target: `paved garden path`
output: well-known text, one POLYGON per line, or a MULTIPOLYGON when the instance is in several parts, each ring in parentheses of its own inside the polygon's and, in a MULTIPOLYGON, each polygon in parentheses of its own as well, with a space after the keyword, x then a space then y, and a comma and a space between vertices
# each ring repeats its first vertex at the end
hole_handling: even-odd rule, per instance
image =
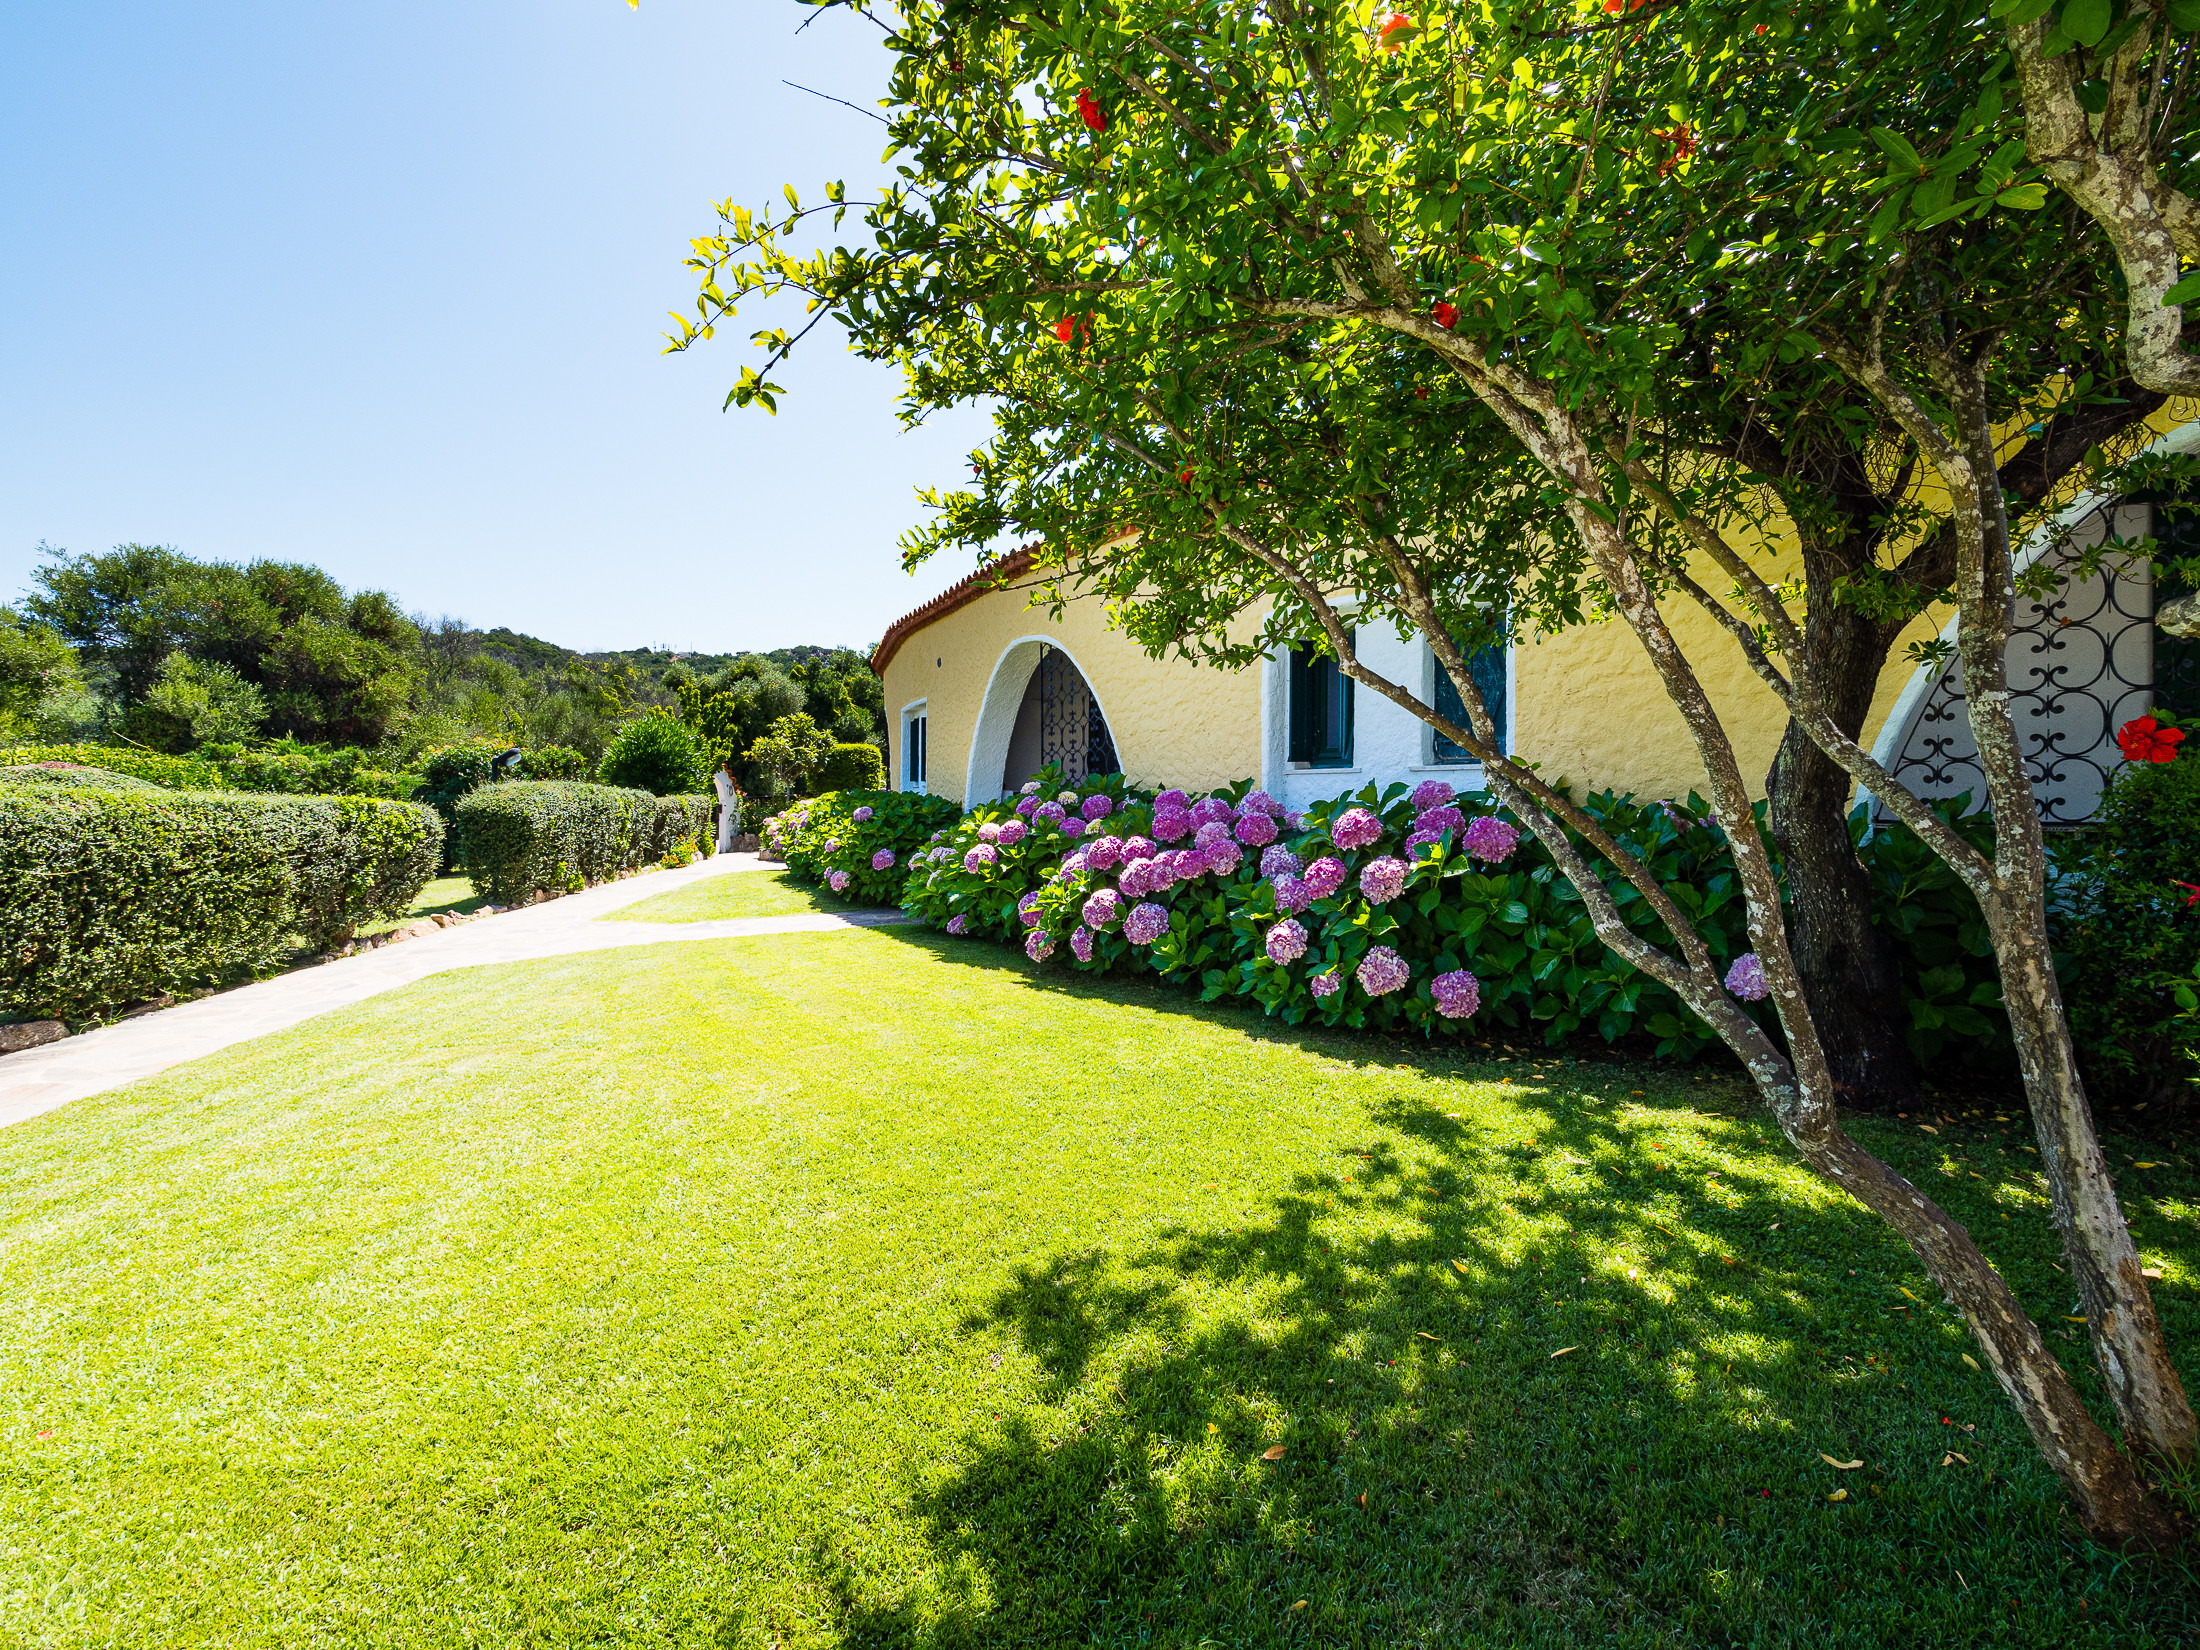
POLYGON ((597 921, 612 910, 716 876, 775 867, 750 854, 737 853, 606 884, 550 902, 478 920, 216 994, 34 1049, 0 1057, 0 1127, 26 1119, 448 969, 653 943, 875 925, 908 920, 896 911, 836 913, 672 923, 597 921))

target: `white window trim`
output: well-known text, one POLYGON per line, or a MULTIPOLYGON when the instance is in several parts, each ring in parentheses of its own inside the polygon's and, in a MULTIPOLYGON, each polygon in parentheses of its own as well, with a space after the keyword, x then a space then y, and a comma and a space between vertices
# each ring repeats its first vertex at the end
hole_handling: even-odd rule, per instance
POLYGON ((928 697, 917 699, 902 707, 899 716, 900 738, 895 789, 919 795, 928 795, 929 758, 928 697), (921 717, 927 720, 926 753, 926 780, 911 780, 908 776, 910 731, 912 722, 921 717))

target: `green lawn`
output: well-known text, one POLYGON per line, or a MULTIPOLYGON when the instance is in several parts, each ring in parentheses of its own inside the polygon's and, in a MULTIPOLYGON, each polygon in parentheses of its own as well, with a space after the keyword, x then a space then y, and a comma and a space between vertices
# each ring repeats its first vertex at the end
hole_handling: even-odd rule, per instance
POLYGON ((857 907, 823 889, 801 885, 783 870, 733 872, 698 881, 676 890, 654 896, 598 919, 658 922, 707 921, 848 911, 857 907))
POLYGON ((423 887, 403 916, 369 923, 361 926, 359 933, 365 935, 388 931, 423 917, 443 912, 470 912, 485 903, 468 878, 461 874, 434 878, 423 887))
MULTIPOLYGON (((1616 1065, 1455 1059, 1369 1038, 1296 1033, 1157 989, 1035 971, 1010 951, 881 929, 658 946, 443 975, 139 1086, 0 1132, 0 1391, 0 1644, 974 1646, 1035 1645, 2173 1645, 2200 1631, 2189 1573, 2089 1547, 1937 1295, 1882 1227, 1797 1171, 1730 1081, 1616 1065)), ((1863 1131, 1971 1222, 2035 1308, 2058 1328, 2071 1297, 2015 1125, 1863 1131)), ((2123 1173, 2128 1203, 2190 1369, 2196 1362, 2194 1178, 2176 1166, 2123 1173)))

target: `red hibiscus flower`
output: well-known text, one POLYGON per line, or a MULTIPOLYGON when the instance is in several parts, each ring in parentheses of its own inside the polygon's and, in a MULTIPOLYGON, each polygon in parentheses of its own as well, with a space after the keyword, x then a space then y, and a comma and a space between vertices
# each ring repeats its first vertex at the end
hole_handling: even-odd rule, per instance
POLYGON ((1457 307, 1447 301, 1440 301, 1433 306, 1432 315, 1438 325, 1448 330, 1455 327, 1458 316, 1457 307))
POLYGON ((2171 879, 2174 886, 2188 890, 2187 907, 2189 911, 2194 905, 2200 904, 2200 886, 2177 879, 2171 879))
POLYGON ((1076 106, 1078 112, 1090 130, 1097 134, 1103 133, 1108 129, 1109 118, 1106 112, 1093 97, 1089 89, 1081 89, 1077 95, 1076 106))
POLYGON ((1395 53, 1419 31, 1408 15, 1393 13, 1382 26, 1378 34, 1378 43, 1385 52, 1395 53))
POLYGON ((1194 467, 1187 466, 1180 471, 1178 479, 1182 485, 1191 486, 1195 472, 1194 467))
POLYGON ((2185 737, 2182 729, 2162 726, 2151 716, 2143 716, 2126 724, 2116 735, 2118 746, 2128 761, 2166 763, 2176 759, 2178 746, 2185 737))

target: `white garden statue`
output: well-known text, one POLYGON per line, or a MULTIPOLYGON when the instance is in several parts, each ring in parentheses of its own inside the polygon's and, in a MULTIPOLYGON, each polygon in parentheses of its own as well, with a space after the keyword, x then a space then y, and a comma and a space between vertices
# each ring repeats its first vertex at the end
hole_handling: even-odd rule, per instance
POLYGON ((730 851, 738 822, 737 789, 729 765, 722 765, 714 775, 714 783, 719 801, 719 814, 716 853, 724 854, 730 851))

